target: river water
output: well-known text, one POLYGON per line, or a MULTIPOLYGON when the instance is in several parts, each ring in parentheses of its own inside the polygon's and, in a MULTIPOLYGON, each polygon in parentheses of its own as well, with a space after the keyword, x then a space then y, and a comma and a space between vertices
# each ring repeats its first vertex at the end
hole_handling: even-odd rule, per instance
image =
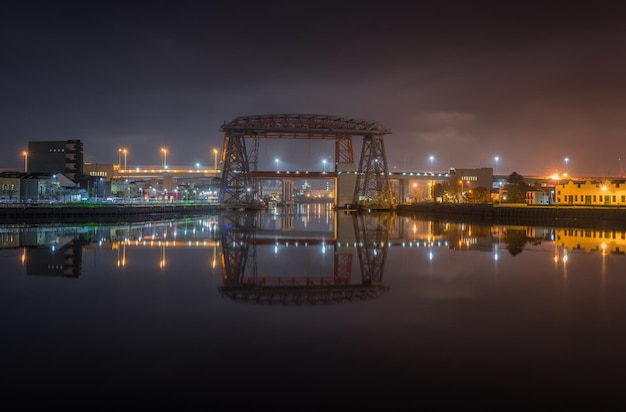
POLYGON ((489 226, 377 214, 358 215, 331 211, 327 205, 302 205, 297 208, 116 225, 0 226, 0 293, 3 402, 10 405, 113 406, 176 406, 316 410, 340 407, 403 408, 486 405, 500 409, 529 408, 533 410, 589 403, 597 410, 620 398, 626 378, 626 234, 609 228, 585 229, 549 227, 489 226))

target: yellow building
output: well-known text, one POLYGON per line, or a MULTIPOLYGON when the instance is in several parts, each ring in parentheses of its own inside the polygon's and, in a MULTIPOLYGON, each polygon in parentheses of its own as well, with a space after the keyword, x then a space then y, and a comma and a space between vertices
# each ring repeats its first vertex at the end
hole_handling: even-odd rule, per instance
POLYGON ((556 185, 556 205, 604 206, 626 206, 626 179, 616 179, 614 180, 595 181, 589 180, 571 180, 556 185))

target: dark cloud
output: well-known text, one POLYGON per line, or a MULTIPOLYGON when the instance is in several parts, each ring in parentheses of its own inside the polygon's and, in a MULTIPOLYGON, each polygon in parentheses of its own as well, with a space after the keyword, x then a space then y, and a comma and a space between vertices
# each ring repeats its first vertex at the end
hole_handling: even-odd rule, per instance
POLYGON ((624 9, 614 3, 582 4, 555 2, 324 2, 174 2, 4 2, 0 24, 0 46, 3 57, 0 67, 0 135, 5 148, 0 155, 0 168, 20 168, 22 151, 30 140, 83 139, 88 161, 117 162, 118 147, 129 147, 129 164, 157 164, 160 160, 160 147, 168 146, 170 163, 179 165, 213 161, 211 147, 221 147, 220 124, 237 116, 272 113, 322 113, 373 119, 393 130, 385 141, 389 163, 401 168, 416 169, 429 167, 429 155, 436 156, 435 168, 493 166, 493 156, 499 155, 501 172, 552 174, 568 155, 573 173, 596 175, 617 175, 626 130, 623 74, 626 70, 624 9))

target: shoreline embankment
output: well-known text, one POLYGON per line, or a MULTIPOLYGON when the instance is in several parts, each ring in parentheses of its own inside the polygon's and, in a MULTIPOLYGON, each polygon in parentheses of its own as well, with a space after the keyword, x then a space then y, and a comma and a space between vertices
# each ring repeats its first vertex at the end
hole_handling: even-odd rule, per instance
POLYGON ((107 223, 132 222, 186 217, 205 214, 223 210, 222 205, 212 204, 200 204, 164 203, 164 204, 118 205, 76 205, 72 204, 36 205, 23 205, 23 204, 0 207, 0 224, 36 224, 88 222, 93 223, 107 223))
POLYGON ((452 204, 418 203, 416 204, 398 205, 396 211, 398 215, 410 217, 426 217, 441 220, 458 221, 491 224, 541 226, 590 228, 597 227, 626 228, 626 208, 617 207, 553 206, 504 205, 482 204, 452 204))
MULTIPOLYGON (((599 227, 626 228, 626 207, 543 206, 474 204, 454 204, 416 203, 398 205, 394 211, 398 216, 428 218, 441 221, 453 221, 470 223, 590 228, 599 227)), ((164 204, 116 205, 76 205, 72 204, 34 205, 5 205, 0 208, 0 224, 37 224, 86 222, 93 223, 112 223, 181 218, 219 212, 227 210, 223 205, 213 204, 162 203, 164 204)))

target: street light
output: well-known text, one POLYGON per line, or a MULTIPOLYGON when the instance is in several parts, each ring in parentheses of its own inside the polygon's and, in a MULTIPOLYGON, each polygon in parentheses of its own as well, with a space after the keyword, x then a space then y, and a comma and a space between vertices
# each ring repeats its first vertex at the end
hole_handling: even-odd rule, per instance
POLYGON ((327 160, 325 159, 322 160, 324 167, 324 173, 326 173, 326 166, 327 160))
POLYGON ((166 159, 167 153, 167 149, 165 148, 161 148, 161 151, 163 155, 163 168, 167 168, 167 163, 166 159))
POLYGON ((217 165, 217 155, 218 151, 215 147, 213 150, 214 158, 214 168, 216 172, 218 170, 217 165))
POLYGON ((565 166, 565 170, 567 173, 568 169, 568 166, 569 158, 567 157, 564 158, 565 166))
POLYGON ((120 148, 118 148, 118 166, 122 165, 121 164, 121 157, 122 149, 120 148))
POLYGON ((277 174, 279 171, 278 165, 279 163, 279 159, 277 158, 275 158, 276 168, 277 174))
POLYGON ((28 160, 28 152, 24 150, 22 154, 24 158, 24 173, 27 173, 28 169, 27 164, 28 160))
POLYGON ((125 147, 123 150, 124 158, 124 170, 127 170, 127 155, 128 151, 125 147))
MULTIPOLYGON (((429 183, 430 188, 429 189, 429 197, 432 199, 434 199, 434 180, 432 180, 429 183)), ((433 166, 434 156, 431 155, 429 158, 430 162, 430 172, 432 176, 433 174, 433 166)))
POLYGON ((494 174, 497 174, 497 170, 499 158, 500 157, 496 156, 494 157, 495 165, 494 174))

